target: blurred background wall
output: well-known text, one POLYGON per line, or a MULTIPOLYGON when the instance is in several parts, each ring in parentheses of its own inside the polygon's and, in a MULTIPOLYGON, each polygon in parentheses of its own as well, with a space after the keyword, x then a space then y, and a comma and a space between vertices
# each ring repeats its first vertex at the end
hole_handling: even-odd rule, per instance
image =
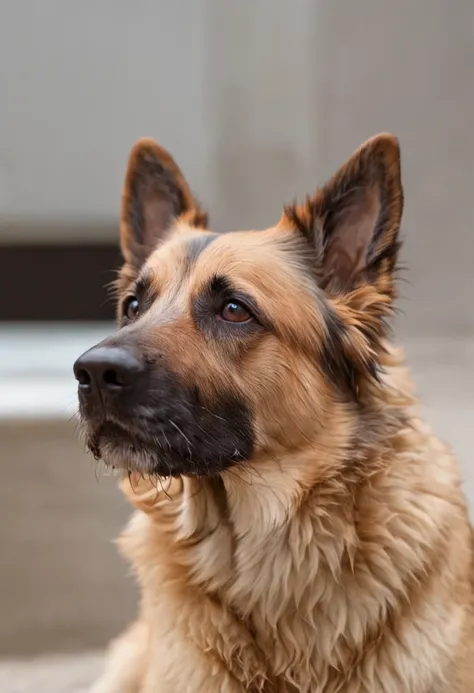
POLYGON ((178 159, 201 199, 210 207, 217 228, 269 225, 278 215, 283 201, 313 190, 367 137, 381 130, 392 130, 401 140, 406 194, 405 232, 407 239, 406 256, 414 282, 403 305, 407 330, 439 330, 440 326, 467 332, 474 330, 474 313, 462 298, 471 288, 470 268, 474 249, 471 204, 474 158, 473 116, 474 4, 461 0, 454 6, 446 0, 388 2, 377 0, 341 4, 323 0, 241 0, 237 3, 218 0, 171 1, 138 0, 133 4, 117 1, 66 3, 56 0, 13 2, 0 1, 0 87, 3 99, 0 126, 0 239, 2 243, 39 242, 114 242, 118 199, 127 154, 135 139, 145 134, 158 138, 178 159), (451 268, 456 271, 456 282, 446 276, 451 268))
POLYGON ((111 541, 128 512, 109 480, 96 485, 92 461, 86 461, 68 419, 74 409, 74 383, 69 372, 75 355, 107 331, 114 312, 102 289, 118 262, 116 242, 120 190, 129 149, 139 136, 154 136, 172 152, 206 207, 216 230, 270 225, 279 217, 282 203, 316 189, 365 138, 387 129, 400 137, 406 199, 404 263, 409 267, 401 287, 399 333, 403 336, 431 419, 460 453, 469 494, 474 500, 474 484, 470 476, 467 416, 474 408, 474 312, 472 194, 474 182, 474 2, 445 0, 334 2, 327 0, 143 0, 64 3, 59 0, 0 2, 0 296, 0 347, 4 356, 0 370, 0 462, 4 481, 0 487, 0 522, 7 567, 0 575, 0 655, 102 646, 133 611, 134 595, 111 541))

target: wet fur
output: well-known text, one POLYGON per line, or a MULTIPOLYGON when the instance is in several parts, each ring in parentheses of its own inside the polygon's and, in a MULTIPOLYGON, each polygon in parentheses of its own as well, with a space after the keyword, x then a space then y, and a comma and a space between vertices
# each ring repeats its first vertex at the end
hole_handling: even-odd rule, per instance
POLYGON ((385 135, 366 144, 327 186, 301 206, 287 207, 278 225, 262 232, 237 232, 205 242, 204 219, 175 163, 151 142, 140 143, 132 153, 122 209, 122 246, 126 262, 118 283, 118 306, 144 270, 151 271, 156 310, 144 315, 131 330, 149 345, 154 337, 169 367, 185 382, 195 382, 211 411, 217 393, 230 388, 252 411, 253 458, 223 465, 219 473, 157 478, 146 452, 123 479, 122 489, 137 510, 119 543, 135 570, 142 594, 138 620, 112 647, 105 673, 93 693, 402 693, 469 693, 474 679, 474 649, 472 535, 457 462, 420 419, 402 355, 387 343, 385 321, 392 308, 402 197, 399 181, 398 146, 385 135), (187 303, 216 273, 250 290, 269 323, 267 330, 243 338, 204 337, 187 303), (154 200, 153 225, 167 232, 152 242, 137 200, 154 200), (166 167, 154 188, 143 172, 143 157, 166 167), (355 228, 365 249, 362 261, 357 242, 352 248, 343 235, 355 228), (369 240, 359 214, 376 217, 369 240), (163 320, 158 334, 152 328, 167 309, 172 319, 163 320), (198 238, 200 246, 190 263, 189 245, 198 238), (359 190, 371 190, 361 203, 359 190), (147 193, 140 199, 137 180, 147 193))

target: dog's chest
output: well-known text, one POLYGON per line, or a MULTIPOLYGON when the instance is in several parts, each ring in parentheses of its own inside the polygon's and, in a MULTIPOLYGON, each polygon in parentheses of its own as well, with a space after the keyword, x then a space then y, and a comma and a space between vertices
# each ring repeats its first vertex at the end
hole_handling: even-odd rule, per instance
POLYGON ((190 526, 195 530, 191 534, 181 522, 183 517, 175 513, 149 522, 144 516, 132 533, 135 547, 129 557, 141 566, 142 583, 145 595, 151 595, 154 606, 150 617, 153 624, 163 622, 163 611, 172 612, 175 598, 167 592, 167 585, 179 584, 179 608, 169 627, 175 630, 178 619, 187 627, 182 643, 189 641, 189 622, 197 619, 192 638, 196 648, 203 653, 214 652, 230 670, 237 651, 243 667, 273 682, 273 689, 282 693, 358 693, 377 690, 389 693, 430 691, 447 648, 453 646, 459 635, 460 613, 445 609, 427 593, 423 593, 423 603, 407 622, 403 617, 399 593, 400 577, 395 549, 384 534, 384 551, 373 548, 373 553, 349 557, 351 538, 332 515, 330 528, 313 517, 300 520, 291 530, 276 530, 259 539, 250 533, 236 540, 230 523, 205 524, 211 516, 208 508, 202 524, 193 516, 190 526), (189 593, 188 609, 185 602, 189 593))
POLYGON ((290 534, 275 531, 260 541, 250 535, 236 542, 230 532, 215 532, 194 546, 193 574, 197 580, 202 569, 202 584, 209 585, 209 577, 212 573, 212 591, 216 591, 223 608, 234 614, 235 619, 245 624, 258 651, 266 663, 268 675, 281 692, 304 691, 331 693, 343 681, 348 682, 348 668, 352 665, 353 651, 359 648, 369 623, 376 617, 372 607, 376 597, 368 595, 358 595, 354 585, 349 590, 334 577, 333 570, 340 570, 344 546, 343 539, 314 541, 313 529, 302 524, 301 531, 290 534), (349 603, 352 598, 358 606, 355 612, 349 603), (214 556, 214 563, 203 560, 214 556))
POLYGON ((347 693, 375 690, 397 693, 401 690, 422 691, 434 681, 447 644, 457 639, 461 615, 432 604, 426 594, 426 606, 405 626, 402 614, 397 622, 399 578, 392 565, 381 566, 388 553, 350 562, 347 553, 347 536, 327 532, 317 523, 310 528, 301 522, 298 530, 290 534, 276 531, 260 543, 250 536, 237 543, 231 541, 231 535, 213 534, 198 548, 208 556, 220 556, 215 565, 217 593, 222 606, 235 614, 235 618, 245 624, 266 664, 268 675, 280 692, 347 693), (393 575, 393 581, 380 579, 382 574, 393 575), (411 653, 415 651, 419 653, 415 659, 411 653), (229 558, 222 563, 222 554, 229 558), (444 643, 437 635, 443 633, 444 643), (230 542, 224 547, 223 540, 230 542))

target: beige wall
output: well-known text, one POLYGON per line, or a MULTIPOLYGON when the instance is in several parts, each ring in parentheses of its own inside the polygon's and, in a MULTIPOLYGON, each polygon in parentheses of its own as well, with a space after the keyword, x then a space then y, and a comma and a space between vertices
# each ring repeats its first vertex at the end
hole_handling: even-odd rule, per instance
POLYGON ((19 2, 0 0, 0 91, 2 98, 0 125, 0 219, 35 221, 58 218, 64 221, 76 216, 94 224, 116 217, 121 183, 128 150, 138 136, 151 135, 158 137, 179 155, 193 180, 198 180, 206 169, 207 144, 203 80, 205 54, 203 0, 108 0, 65 3, 61 0, 23 0, 19 2))
POLYGON ((170 1, 138 0, 132 4, 121 0, 67 4, 57 0, 11 2, 0 0, 0 90, 3 95, 0 125, 0 237, 55 228, 65 235, 71 218, 83 222, 83 235, 116 218, 120 185, 128 149, 135 138, 145 134, 157 137, 175 153, 201 198, 211 206, 216 227, 265 225, 277 218, 281 202, 311 189, 325 178, 363 139, 380 130, 391 130, 401 138, 406 195, 405 234, 409 284, 402 285, 404 318, 401 324, 410 331, 441 330, 474 331, 473 286, 470 269, 474 255, 471 192, 474 181, 474 40, 474 4, 468 0, 425 0, 421 2, 366 0, 356 3, 336 3, 329 0, 241 0, 232 3, 219 0, 170 1))
POLYGON ((400 327, 409 332, 474 332, 474 282, 470 268, 474 260, 474 236, 471 193, 474 183, 474 40, 474 4, 465 0, 454 5, 446 0, 383 2, 376 0, 338 4, 329 0, 286 2, 242 0, 230 10, 215 0, 222 11, 213 13, 210 72, 214 88, 210 95, 217 141, 210 169, 217 172, 215 185, 219 218, 230 218, 233 224, 269 224, 278 212, 280 200, 304 193, 323 181, 365 139, 378 131, 389 130, 400 136, 406 197, 403 231, 406 242, 403 262, 411 269, 403 274, 400 327), (235 32, 219 30, 224 13, 228 17, 235 32))
POLYGON ((453 3, 446 0, 382 2, 373 0, 342 5, 325 0, 323 17, 324 77, 319 92, 325 115, 320 122, 318 159, 324 169, 330 169, 346 156, 346 152, 372 133, 384 129, 394 131, 401 140, 406 203, 403 228, 406 239, 405 261, 411 270, 404 275, 412 284, 401 285, 401 292, 408 298, 400 303, 406 315, 403 325, 413 332, 454 330, 472 334, 474 330, 474 281, 471 269, 474 259, 474 238, 472 196, 474 175, 474 3, 464 0, 453 3))

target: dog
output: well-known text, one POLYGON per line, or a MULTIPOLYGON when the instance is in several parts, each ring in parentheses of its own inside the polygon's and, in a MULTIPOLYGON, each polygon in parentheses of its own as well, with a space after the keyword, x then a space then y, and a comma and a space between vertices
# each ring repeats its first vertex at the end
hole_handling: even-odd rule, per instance
POLYGON ((76 360, 74 369, 87 444, 95 457, 122 471, 121 487, 136 510, 119 543, 134 569, 141 591, 139 615, 128 631, 112 644, 105 671, 93 693, 465 693, 474 689, 473 539, 457 461, 420 418, 402 354, 390 343, 387 323, 394 308, 403 201, 398 140, 382 133, 363 144, 329 182, 300 204, 286 206, 278 223, 264 230, 215 233, 172 156, 151 139, 140 140, 131 151, 122 197, 121 246, 124 262, 116 283, 119 330, 76 360))

